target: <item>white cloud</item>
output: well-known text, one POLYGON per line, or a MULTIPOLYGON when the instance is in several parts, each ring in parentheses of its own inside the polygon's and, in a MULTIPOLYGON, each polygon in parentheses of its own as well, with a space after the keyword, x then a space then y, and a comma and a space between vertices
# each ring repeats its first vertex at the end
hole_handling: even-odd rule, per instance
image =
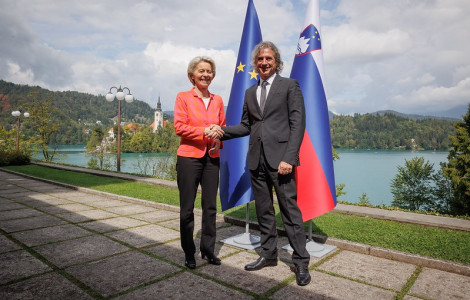
MULTIPOLYGON (((227 104, 248 1, 202 0, 196 2, 183 0, 140 1, 120 0, 86 0, 56 1, 0 0, 0 79, 18 83, 38 85, 54 90, 74 90, 96 94, 105 94, 111 85, 128 86, 136 97, 154 106, 160 94, 164 110, 172 110, 176 92, 191 88, 185 74, 188 61, 196 55, 208 55, 216 59, 217 75, 211 86, 212 92, 220 94, 227 104)), ((407 1, 345 0, 331 1, 321 0, 321 16, 326 90, 330 109, 339 113, 372 112, 381 109, 391 109, 414 113, 425 111, 437 111, 467 104, 470 100, 467 80, 470 76, 470 43, 466 32, 470 25, 470 1, 464 0, 407 1)), ((271 40, 279 46, 285 65, 283 76, 289 76, 299 33, 303 22, 308 0, 254 0, 264 39, 271 40)))
POLYGON ((450 107, 463 103, 468 103, 470 100, 470 77, 468 77, 459 82, 455 85, 450 87, 431 85, 423 86, 418 89, 412 91, 406 95, 398 95, 391 99, 399 105, 403 107, 409 106, 422 107, 424 112, 433 110, 426 109, 425 106, 437 108, 443 111, 447 110, 450 107))
POLYGON ((412 43, 408 34, 398 29, 392 29, 381 32, 377 32, 369 30, 362 30, 346 24, 336 27, 327 27, 322 31, 325 32, 324 38, 325 42, 323 47, 325 54, 325 61, 328 63, 340 63, 344 62, 365 63, 403 54, 411 47, 412 43))

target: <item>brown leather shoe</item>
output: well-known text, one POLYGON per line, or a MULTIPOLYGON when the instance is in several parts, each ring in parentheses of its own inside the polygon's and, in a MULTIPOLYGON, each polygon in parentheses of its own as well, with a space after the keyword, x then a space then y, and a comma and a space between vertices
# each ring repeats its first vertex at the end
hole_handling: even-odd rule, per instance
POLYGON ((272 266, 277 266, 277 259, 267 259, 263 257, 259 257, 256 261, 249 264, 245 265, 245 270, 250 271, 254 271, 259 270, 265 267, 272 266))
POLYGON ((308 270, 308 267, 305 267, 295 266, 296 281, 299 286, 304 286, 310 283, 311 279, 311 277, 308 270))

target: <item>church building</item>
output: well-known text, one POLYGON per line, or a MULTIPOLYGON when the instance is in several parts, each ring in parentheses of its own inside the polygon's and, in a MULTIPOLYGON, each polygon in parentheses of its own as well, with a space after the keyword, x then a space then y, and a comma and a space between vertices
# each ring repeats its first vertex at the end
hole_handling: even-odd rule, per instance
POLYGON ((161 107, 160 95, 158 98, 157 107, 154 114, 154 121, 151 125, 153 128, 153 132, 156 132, 160 126, 162 129, 164 124, 163 119, 163 113, 161 107))

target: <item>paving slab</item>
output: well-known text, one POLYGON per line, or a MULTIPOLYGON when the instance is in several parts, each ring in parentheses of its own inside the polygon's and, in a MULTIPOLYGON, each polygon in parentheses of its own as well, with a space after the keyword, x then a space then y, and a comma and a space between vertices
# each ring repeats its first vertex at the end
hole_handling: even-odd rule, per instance
POLYGON ((155 210, 155 211, 144 213, 136 214, 131 217, 133 218, 146 221, 151 223, 155 223, 174 219, 178 219, 179 221, 179 213, 167 211, 165 210, 155 210))
MULTIPOLYGON (((282 248, 283 247, 289 244, 288 238, 286 237, 279 237, 278 240, 278 258, 294 266, 292 261, 292 257, 293 249, 292 251, 288 251, 282 248)), ((312 256, 310 258, 309 266, 315 264, 321 260, 336 253, 338 251, 332 251, 324 256, 320 257, 321 258, 312 256)), ((258 252, 262 249, 258 248, 254 250, 258 252)))
POLYGON ((13 184, 9 183, 5 182, 7 181, 0 180, 0 194, 1 196, 2 192, 7 191, 7 190, 16 188, 17 186, 13 184))
POLYGON ((403 300, 422 300, 422 298, 419 298, 408 295, 405 295, 403 298, 403 300))
POLYGON ((26 179, 22 180, 14 181, 17 186, 25 188, 29 190, 34 190, 38 187, 43 188, 47 188, 48 186, 51 190, 54 189, 58 189, 62 188, 58 186, 53 184, 49 184, 41 181, 39 181, 32 179, 26 179))
POLYGON ((47 197, 47 196, 41 199, 37 199, 31 198, 30 197, 18 199, 17 201, 22 203, 30 207, 39 208, 39 207, 52 206, 58 205, 73 204, 73 202, 67 200, 54 197, 51 196, 47 197))
POLYGON ((114 238, 129 244, 135 247, 142 247, 158 243, 163 243, 172 239, 179 238, 180 233, 174 230, 165 228, 161 226, 151 224, 143 226, 124 230, 116 231, 111 233, 105 234, 114 238))
POLYGON ((92 235, 92 233, 88 231, 71 224, 62 225, 56 226, 24 231, 11 234, 15 239, 19 240, 27 246, 30 247, 71 239, 92 235))
POLYGON ((129 205, 114 207, 109 207, 105 209, 108 211, 116 214, 125 215, 132 215, 141 213, 157 211, 153 208, 152 207, 134 204, 133 205, 129 205))
POLYGON ((19 187, 9 189, 0 191, 0 195, 1 195, 6 198, 13 199, 24 197, 26 197, 34 193, 26 189, 19 187))
POLYGON ((0 205, 5 204, 9 204, 14 203, 14 202, 8 199, 4 198, 0 196, 0 205))
POLYGON ((45 214, 35 209, 28 208, 24 208, 22 209, 18 209, 6 211, 0 211, 0 221, 16 219, 31 217, 39 216, 45 214))
MULTIPOLYGON (((218 241, 232 237, 240 234, 245 233, 245 227, 235 226, 236 225, 232 225, 228 226, 224 226, 224 227, 217 230, 217 241, 218 241)), ((256 230, 250 230, 249 233, 258 236, 260 236, 260 232, 256 230)))
MULTIPOLYGON (((27 196, 29 197, 18 199, 16 200, 22 202, 26 201, 35 200, 41 200, 39 201, 46 200, 56 200, 60 198, 58 198, 47 194, 41 193, 33 193, 29 195, 27 196)), ((69 201, 64 201, 64 203, 72 203, 69 201)), ((62 200, 64 200, 63 198, 62 200)))
POLYGON ((136 299, 143 300, 166 299, 248 299, 252 299, 252 297, 219 284, 213 281, 205 279, 191 273, 185 272, 148 286, 117 298, 115 299, 124 300, 132 300, 136 299))
POLYGON ((54 193, 54 197, 60 198, 72 201, 76 201, 81 199, 82 198, 89 198, 90 196, 90 194, 78 191, 68 189, 62 192, 56 192, 54 193))
POLYGON ((40 274, 51 270, 51 268, 24 250, 20 250, 16 251, 0 254, 0 284, 4 284, 21 278, 30 276, 36 274, 40 274))
POLYGON ((0 206, 0 211, 5 211, 21 209, 27 208, 28 207, 19 203, 11 202, 9 203, 1 203, 0 206))
POLYGON ((265 292, 272 288, 291 276, 295 276, 289 266, 280 261, 276 267, 268 267, 258 271, 245 271, 244 267, 246 264, 256 260, 259 256, 246 252, 241 252, 239 253, 228 257, 223 260, 223 264, 219 266, 209 265, 202 266, 198 271, 199 272, 209 276, 238 287, 242 289, 250 291, 254 293, 260 294, 265 292))
POLYGON ((135 286, 141 285, 180 270, 179 268, 159 260, 138 252, 129 252, 86 264, 68 268, 65 270, 94 290, 99 292, 103 296, 110 296, 117 293, 125 291, 135 286))
POLYGON ((12 241, 6 237, 2 235, 0 235, 0 253, 8 252, 16 250, 22 249, 21 246, 20 246, 12 241))
MULTIPOLYGON (((146 249, 146 250, 158 256, 169 260, 181 265, 184 265, 184 261, 185 257, 184 252, 181 247, 181 240, 177 240, 149 248, 146 249)), ((218 243, 216 243, 215 246, 214 254, 218 257, 222 259, 222 264, 224 263, 223 258, 228 255, 234 253, 241 251, 241 249, 238 249, 218 243)), ((195 257, 197 266, 205 265, 207 261, 202 259, 199 251, 200 239, 196 237, 194 240, 196 248, 196 252, 195 257)))
MULTIPOLYGON (((21 247, 31 247, 51 263, 61 268, 103 297, 115 297, 123 292, 121 299, 142 299, 179 298, 218 299, 226 297, 233 299, 250 298, 250 293, 262 296, 272 288, 280 288, 270 299, 393 299, 420 262, 399 263, 395 257, 366 255, 340 250, 333 253, 331 259, 312 270, 312 282, 305 287, 297 287, 291 267, 291 253, 279 249, 280 262, 277 267, 251 272, 244 271, 244 265, 258 258, 259 249, 248 251, 217 242, 215 252, 222 260, 222 266, 210 265, 200 257, 199 250, 196 255, 197 269, 193 271, 183 267, 184 254, 181 248, 179 237, 179 213, 128 202, 112 195, 104 195, 65 188, 34 180, 29 180, 0 171, 0 227, 10 221, 23 221, 36 218, 34 211, 45 211, 58 214, 59 219, 81 224, 65 224, 12 231, 11 237, 25 244, 20 246, 4 235, 0 235, 0 299, 56 298, 65 299, 90 299, 89 295, 79 287, 51 269, 21 247), (117 239, 137 247, 143 247, 144 253, 135 251, 111 239, 117 239), (173 268, 160 276, 161 266, 173 268), (1 281, 6 272, 13 272, 6 281, 1 281), (59 213, 67 206, 74 212, 59 213), (94 234, 90 231, 106 232, 106 236, 94 234), (282 285, 286 278, 292 282, 286 286, 282 285), (82 207, 93 207, 89 210, 82 211, 82 207), (12 178, 2 182, 2 178, 12 178), (129 217, 119 216, 128 213, 129 217)), ((424 265, 423 270, 404 299, 408 300, 425 299, 468 299, 469 277, 427 268, 434 266, 424 265)), ((246 232, 245 228, 217 222, 217 241, 246 232)), ((371 246, 361 245, 366 253, 380 253, 371 246)), ((286 237, 279 237, 278 248, 288 244, 286 237)), ((196 215, 196 237, 200 229, 200 215, 196 215)), ((312 258, 311 264, 318 263, 320 259, 312 258)), ((260 236, 258 231, 249 230, 252 234, 260 236)), ((197 249, 200 239, 195 237, 197 249)))
POLYGON ((347 251, 342 251, 332 259, 319 266, 319 269, 366 282, 386 288, 400 291, 415 270, 416 266, 409 264, 376 257, 347 251))
MULTIPOLYGON (((110 200, 110 198, 105 197, 98 195, 87 193, 83 193, 86 195, 77 197, 75 196, 71 198, 73 199, 68 199, 75 202, 93 206, 93 204, 98 203, 104 201, 110 200)), ((65 199, 70 198, 65 195, 61 197, 65 199)), ((123 205, 127 205, 130 203, 125 202, 121 204, 123 205)), ((73 192, 76 193, 78 192, 73 192)))
POLYGON ((100 235, 94 235, 77 239, 40 246, 33 248, 39 253, 57 266, 62 267, 70 266, 72 265, 102 258, 119 253, 121 253, 129 250, 129 248, 100 235))
POLYGON ((13 284, 7 286, 3 286, 0 290, 0 299, 16 300, 33 299, 66 299, 83 300, 94 299, 62 276, 55 273, 50 273, 32 278, 13 284))
POLYGON ((44 216, 39 216, 21 219, 10 220, 4 221, 0 221, 0 229, 1 229, 9 233, 38 228, 54 226, 59 225, 66 223, 66 222, 60 219, 47 215, 42 215, 44 216))
POLYGON ((97 201, 92 202, 94 203, 87 204, 98 208, 105 208, 121 206, 125 206, 129 205, 129 203, 124 201, 108 199, 106 198, 101 198, 101 200, 97 201))
POLYGON ((470 277, 428 268, 423 268, 421 273, 410 290, 409 294, 432 299, 470 299, 470 277))
POLYGON ((69 203, 71 204, 66 204, 51 206, 42 207, 38 208, 39 210, 52 214, 61 214, 71 212, 76 212, 81 211, 92 210, 96 208, 90 206, 76 203, 69 203))
POLYGON ((300 300, 311 299, 330 299, 353 300, 379 300, 395 299, 396 293, 386 290, 352 281, 342 278, 333 276, 319 272, 311 271, 312 281, 307 286, 299 287, 294 280, 291 284, 275 293, 271 298, 280 300, 289 299, 296 299, 300 300))
POLYGON ((128 228, 140 226, 149 224, 147 222, 126 217, 117 217, 115 218, 111 218, 103 220, 94 221, 81 224, 82 226, 100 233, 115 231, 128 228))
POLYGON ((98 209, 83 211, 79 212, 67 213, 56 215, 59 217, 67 220, 73 223, 88 222, 88 221, 101 220, 111 218, 119 216, 118 215, 98 209))
POLYGON ((33 191, 40 192, 46 192, 50 194, 50 195, 54 195, 54 193, 60 193, 66 191, 63 187, 51 184, 43 184, 36 182, 34 183, 28 183, 23 186, 25 186, 33 191))

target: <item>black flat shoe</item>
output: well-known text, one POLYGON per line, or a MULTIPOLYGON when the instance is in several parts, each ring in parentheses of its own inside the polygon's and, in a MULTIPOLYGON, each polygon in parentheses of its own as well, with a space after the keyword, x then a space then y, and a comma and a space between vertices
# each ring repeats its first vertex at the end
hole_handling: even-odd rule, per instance
POLYGON ((201 255, 202 259, 206 259, 207 257, 207 261, 209 262, 209 264, 217 265, 221 265, 221 260, 218 258, 213 254, 209 255, 203 252, 201 252, 201 255))
POLYGON ((196 267, 196 261, 194 255, 190 255, 192 256, 185 256, 185 266, 190 269, 195 269, 196 267))
POLYGON ((249 264, 245 265, 245 270, 249 271, 253 271, 260 270, 265 267, 273 266, 277 266, 277 259, 267 259, 263 257, 259 257, 256 261, 249 264))

